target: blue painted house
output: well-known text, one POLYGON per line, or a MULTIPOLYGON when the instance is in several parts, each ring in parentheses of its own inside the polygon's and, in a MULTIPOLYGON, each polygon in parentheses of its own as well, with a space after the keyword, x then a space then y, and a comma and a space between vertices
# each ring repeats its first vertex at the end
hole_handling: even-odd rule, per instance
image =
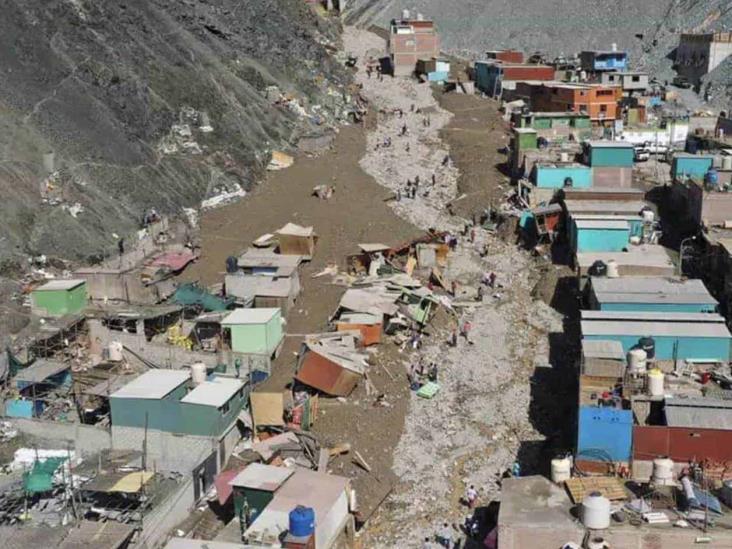
POLYGON ((624 220, 600 219, 572 219, 570 223, 570 246, 575 253, 590 252, 616 252, 621 251, 628 246, 631 230, 630 224, 624 220))
POLYGON ((576 456, 578 460, 595 461, 604 461, 608 459, 618 462, 629 462, 631 456, 633 419, 631 410, 624 410, 611 407, 587 406, 580 406, 578 417, 577 442, 576 456))
POLYGON ((626 71, 629 67, 629 58, 627 52, 612 50, 609 51, 595 50, 583 51, 580 54, 580 63, 583 70, 592 72, 603 71, 626 71))
POLYGON ((23 417, 27 418, 40 417, 48 402, 47 395, 52 392, 56 394, 71 391, 72 379, 69 364, 58 361, 46 359, 37 359, 30 366, 20 369, 13 379, 14 384, 19 394, 18 398, 5 400, 5 414, 10 417, 23 417))
POLYGON ((730 358, 730 344, 732 337, 722 316, 712 313, 640 312, 608 311, 582 311, 581 330, 583 339, 594 340, 618 340, 626 353, 638 345, 640 338, 649 337, 654 338, 656 359, 663 361, 682 359, 720 361, 727 362, 730 358))
POLYGON ((710 294, 700 279, 684 280, 671 277, 642 277, 620 278, 592 277, 589 286, 588 302, 591 309, 606 311, 668 312, 677 313, 713 313, 717 311, 718 302, 710 294))
POLYGON ((592 186, 592 172, 590 167, 577 163, 537 163, 534 167, 530 178, 536 187, 541 188, 562 188, 566 186, 570 186, 574 188, 587 188, 592 186))
POLYGON ((694 155, 686 153, 678 153, 674 155, 672 163, 672 178, 683 178, 690 177, 698 179, 704 179, 705 175, 709 171, 713 164, 713 157, 708 155, 694 155))
POLYGON ((589 141, 584 144, 584 158, 585 163, 592 167, 611 167, 632 168, 634 164, 635 155, 633 143, 613 141, 589 141))

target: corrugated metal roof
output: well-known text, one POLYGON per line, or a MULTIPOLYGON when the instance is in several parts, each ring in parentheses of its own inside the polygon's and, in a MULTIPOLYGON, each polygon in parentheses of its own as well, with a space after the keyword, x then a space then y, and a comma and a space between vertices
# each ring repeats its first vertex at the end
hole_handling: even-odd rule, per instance
POLYGON ((630 227, 627 221, 605 219, 601 220, 587 219, 576 219, 574 221, 578 229, 596 229, 619 230, 629 230, 630 227))
POLYGON ((197 386, 184 397, 181 401, 183 403, 210 406, 218 408, 222 406, 227 402, 244 386, 244 382, 238 379, 221 377, 217 377, 212 380, 204 382, 197 386))
POLYGON ((252 549, 261 548, 261 545, 254 546, 254 545, 231 542, 206 540, 207 539, 194 539, 173 537, 169 540, 164 549, 252 549))
POLYGON ((156 369, 147 372, 138 377, 111 395, 111 398, 131 398, 154 399, 161 399, 187 381, 190 377, 190 370, 178 370, 156 369))
POLYGON ((619 213, 638 214, 643 208, 647 206, 645 202, 634 200, 627 201, 613 200, 582 200, 570 199, 563 202, 569 214, 590 213, 590 212, 603 213, 615 212, 619 213))
POLYGON ((242 298, 263 297, 280 297, 284 298, 290 296, 293 292, 293 279, 288 277, 278 278, 252 275, 248 276, 236 275, 228 275, 225 277, 226 295, 242 298))
POLYGON ((610 336, 664 337, 691 337, 730 338, 730 333, 724 324, 712 324, 681 322, 648 322, 631 321, 619 322, 592 320, 581 320, 581 329, 583 336, 610 336))
POLYGON ((581 316, 582 320, 620 321, 626 320, 631 321, 664 322, 671 323, 675 322, 693 324, 725 324, 725 319, 721 315, 714 313, 665 312, 622 311, 609 311, 581 310, 581 316))
POLYGON ((670 398, 665 400, 665 413, 667 425, 673 427, 679 427, 713 429, 732 430, 732 402, 723 400, 699 398, 691 399, 674 399, 670 398))
POLYGON ((627 252, 583 252, 575 254, 578 263, 581 268, 587 268, 597 261, 601 261, 606 262, 610 260, 614 261, 619 265, 629 266, 669 268, 673 270, 674 264, 668 250, 661 246, 653 245, 631 246, 627 252))
POLYGON ((57 280, 52 280, 41 286, 34 289, 33 291, 57 291, 62 290, 67 291, 75 288, 87 282, 83 279, 59 279, 57 280))
POLYGON ((701 280, 697 279, 685 280, 669 277, 650 277, 618 278, 592 277, 592 288, 599 302, 675 303, 693 303, 713 305, 718 305, 717 300, 712 297, 701 280))
POLYGON ((295 470, 285 467, 281 467, 256 463, 251 463, 233 479, 228 483, 232 486, 254 489, 273 492, 292 476, 295 470))
POLYGON ((17 373, 14 379, 17 383, 19 381, 29 383, 40 383, 51 377, 69 369, 69 365, 60 361, 49 360, 45 359, 37 359, 31 366, 24 368, 17 373))
POLYGON ((280 313, 280 308, 243 308, 241 309, 236 309, 226 316, 221 323, 223 325, 261 324, 267 323, 269 321, 276 315, 280 313))
POLYGON ((294 255, 283 255, 272 252, 274 251, 253 248, 249 248, 246 252, 239 256, 237 262, 238 266, 244 268, 248 267, 252 268, 257 267, 274 267, 278 268, 291 267, 297 267, 302 261, 302 256, 294 255))
POLYGON ((621 343, 614 340, 582 340, 582 353, 587 358, 595 358, 625 360, 625 354, 621 343))

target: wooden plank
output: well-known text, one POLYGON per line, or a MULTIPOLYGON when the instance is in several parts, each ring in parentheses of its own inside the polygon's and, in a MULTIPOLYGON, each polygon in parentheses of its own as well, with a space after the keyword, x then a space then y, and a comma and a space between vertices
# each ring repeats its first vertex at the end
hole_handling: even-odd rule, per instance
POLYGON ((572 499, 576 503, 580 503, 586 495, 592 492, 599 492, 604 496, 611 500, 622 500, 627 498, 625 489, 621 479, 614 477, 583 477, 581 478, 575 478, 565 481, 565 485, 572 499))
POLYGON ((329 459, 330 455, 329 450, 321 448, 319 452, 318 465, 317 471, 321 473, 326 473, 329 459))

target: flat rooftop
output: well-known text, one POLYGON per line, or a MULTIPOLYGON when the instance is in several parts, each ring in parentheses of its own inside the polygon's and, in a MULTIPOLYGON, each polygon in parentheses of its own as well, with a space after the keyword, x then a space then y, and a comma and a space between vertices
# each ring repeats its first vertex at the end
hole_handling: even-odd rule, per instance
POLYGON ((190 379, 190 370, 183 370, 153 369, 143 374, 138 377, 112 394, 110 398, 129 398, 152 399, 159 399, 163 398, 178 387, 190 379))
POLYGON ((240 308, 233 311, 222 320, 221 324, 224 325, 261 324, 266 323, 281 311, 279 308, 240 308))
POLYGON ((86 283, 85 279, 55 279, 57 280, 52 280, 34 289, 33 291, 68 291, 86 283))
POLYGON ((575 219, 575 224, 578 229, 596 229, 619 230, 629 230, 630 227, 627 221, 623 220, 599 219, 575 219))
POLYGON ((638 277, 626 279, 601 277, 592 277, 592 288, 597 298, 601 303, 624 302, 649 303, 684 303, 705 304, 715 306, 719 303, 708 291, 703 282, 698 279, 683 280, 670 277, 638 277))
POLYGON ((244 387, 244 382, 239 379, 220 377, 215 377, 214 379, 201 383, 188 393, 180 402, 208 406, 219 408, 227 402, 239 391, 244 387))

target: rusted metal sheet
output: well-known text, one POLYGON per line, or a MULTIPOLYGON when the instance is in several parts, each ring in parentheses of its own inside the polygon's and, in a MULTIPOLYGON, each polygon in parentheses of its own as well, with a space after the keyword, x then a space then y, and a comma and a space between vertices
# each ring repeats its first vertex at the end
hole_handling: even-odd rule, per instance
POLYGON ((362 341, 364 346, 379 344, 381 340, 382 324, 362 324, 339 322, 337 325, 337 331, 358 330, 362 337, 362 341))
POLYGON ((702 460, 706 459, 721 462, 732 461, 732 431, 712 429, 695 429, 675 427, 655 426, 634 426, 633 431, 633 457, 637 460, 650 460, 659 456, 667 456, 675 461, 702 460))
POLYGON ((348 370, 316 352, 309 351, 303 356, 295 378, 303 383, 330 395, 337 396, 348 396, 353 390, 361 378, 359 374, 348 370))

